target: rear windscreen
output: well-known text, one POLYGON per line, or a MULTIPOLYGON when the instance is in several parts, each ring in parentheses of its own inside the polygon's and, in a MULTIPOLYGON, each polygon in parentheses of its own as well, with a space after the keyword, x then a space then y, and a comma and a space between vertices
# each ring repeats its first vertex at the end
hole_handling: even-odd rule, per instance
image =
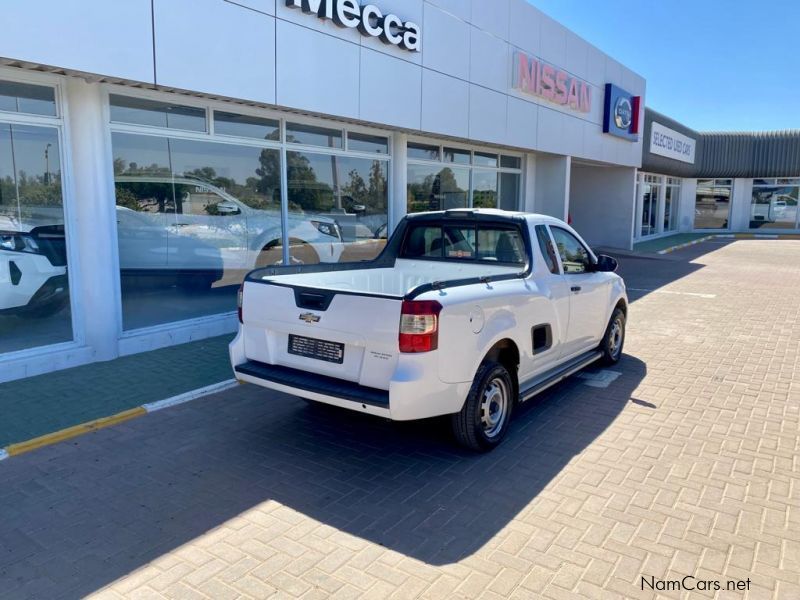
POLYGON ((418 224, 409 227, 401 254, 401 258, 418 258, 481 261, 520 265, 524 265, 526 261, 525 245, 520 231, 512 227, 500 227, 492 225, 462 225, 418 224))

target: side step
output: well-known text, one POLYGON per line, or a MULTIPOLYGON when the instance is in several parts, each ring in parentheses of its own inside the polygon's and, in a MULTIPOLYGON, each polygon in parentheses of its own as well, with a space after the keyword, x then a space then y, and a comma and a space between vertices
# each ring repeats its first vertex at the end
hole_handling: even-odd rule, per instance
POLYGON ((554 385, 573 374, 596 361, 602 356, 602 352, 596 350, 592 350, 581 355, 525 384, 521 385, 520 394, 520 400, 524 402, 548 388, 554 385))

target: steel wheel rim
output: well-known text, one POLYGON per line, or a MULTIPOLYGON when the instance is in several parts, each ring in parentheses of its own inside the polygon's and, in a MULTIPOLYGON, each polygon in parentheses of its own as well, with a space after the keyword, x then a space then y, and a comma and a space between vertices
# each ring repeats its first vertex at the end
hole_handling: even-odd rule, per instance
POLYGON ((611 329, 609 339, 609 352, 613 357, 617 357, 621 350, 623 337, 623 327, 620 319, 618 318, 614 320, 611 329))
POLYGON ((501 377, 494 377, 485 388, 480 407, 480 415, 483 431, 487 438, 494 438, 499 434, 505 423, 507 416, 509 404, 509 396, 507 384, 501 377))

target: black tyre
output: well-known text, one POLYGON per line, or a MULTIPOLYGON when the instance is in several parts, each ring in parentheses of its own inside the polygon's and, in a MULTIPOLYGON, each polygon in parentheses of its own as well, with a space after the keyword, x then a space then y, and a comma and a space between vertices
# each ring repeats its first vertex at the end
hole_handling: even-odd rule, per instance
POLYGON ((601 362, 606 365, 613 365, 620 361, 622 354, 625 337, 626 315, 620 308, 616 308, 612 315, 601 343, 599 349, 603 354, 601 362))
POLYGON ((515 401, 515 387, 511 376, 505 366, 493 361, 484 361, 479 368, 461 412, 451 415, 451 426, 457 441, 462 445, 478 452, 485 452, 491 450, 501 443, 508 430, 515 401))

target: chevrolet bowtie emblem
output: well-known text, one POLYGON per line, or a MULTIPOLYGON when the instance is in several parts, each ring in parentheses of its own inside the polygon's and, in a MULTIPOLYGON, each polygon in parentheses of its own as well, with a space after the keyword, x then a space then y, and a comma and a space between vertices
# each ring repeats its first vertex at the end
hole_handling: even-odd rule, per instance
POLYGON ((312 313, 304 313, 299 315, 299 319, 309 324, 319 322, 321 318, 320 316, 312 313))

